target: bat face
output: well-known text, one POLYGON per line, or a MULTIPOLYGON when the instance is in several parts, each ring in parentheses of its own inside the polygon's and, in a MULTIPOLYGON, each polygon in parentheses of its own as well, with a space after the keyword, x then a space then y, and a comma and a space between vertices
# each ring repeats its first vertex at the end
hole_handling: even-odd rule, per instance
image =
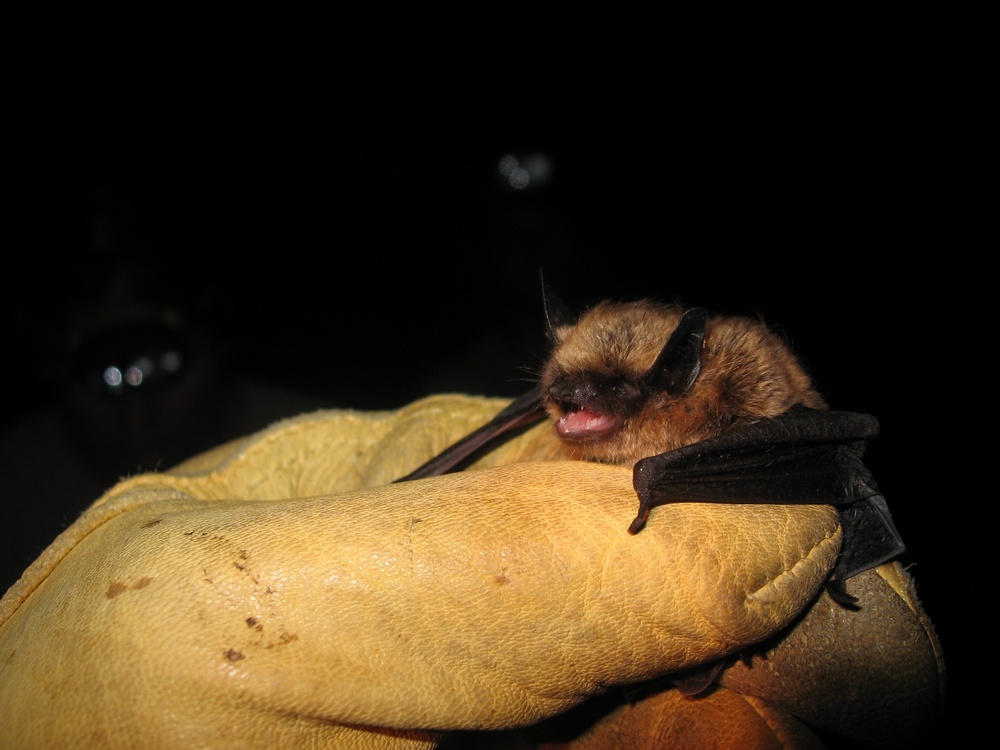
MULTIPOLYGON (((555 346, 540 378, 542 405, 574 458, 631 465, 640 459, 728 433, 760 419, 781 415, 797 404, 821 410, 827 406, 787 344, 761 322, 746 318, 717 316, 709 317, 701 309, 688 310, 649 301, 625 303, 603 302, 586 311, 577 321, 567 320, 564 306, 557 317, 549 314, 549 334, 555 346)), ((547 309, 563 303, 546 299, 547 309)))

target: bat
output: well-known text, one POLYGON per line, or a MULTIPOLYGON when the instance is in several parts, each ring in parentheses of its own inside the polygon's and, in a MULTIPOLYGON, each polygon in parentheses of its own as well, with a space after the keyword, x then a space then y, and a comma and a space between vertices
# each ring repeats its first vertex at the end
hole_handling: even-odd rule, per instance
POLYGON ((872 415, 830 410, 786 341, 762 322, 747 317, 711 315, 702 307, 688 309, 647 300, 632 302, 601 302, 577 317, 543 282, 546 331, 553 348, 534 387, 485 424, 397 482, 457 471, 496 445, 548 417, 567 458, 632 466, 639 509, 627 532, 640 533, 655 506, 673 502, 828 504, 837 506, 843 533, 842 548, 827 587, 836 600, 848 606, 857 601, 845 591, 845 580, 903 554, 905 546, 873 477, 861 460, 868 442, 878 435, 879 423, 872 415))

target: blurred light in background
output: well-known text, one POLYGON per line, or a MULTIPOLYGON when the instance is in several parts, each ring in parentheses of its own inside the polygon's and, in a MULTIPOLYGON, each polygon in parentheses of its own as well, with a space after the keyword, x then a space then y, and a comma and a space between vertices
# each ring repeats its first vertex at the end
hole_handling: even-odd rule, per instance
POLYGON ((545 154, 534 152, 520 158, 512 154, 507 154, 501 157, 498 163, 498 170, 507 185, 517 191, 529 187, 541 187, 551 179, 553 168, 551 158, 545 154))

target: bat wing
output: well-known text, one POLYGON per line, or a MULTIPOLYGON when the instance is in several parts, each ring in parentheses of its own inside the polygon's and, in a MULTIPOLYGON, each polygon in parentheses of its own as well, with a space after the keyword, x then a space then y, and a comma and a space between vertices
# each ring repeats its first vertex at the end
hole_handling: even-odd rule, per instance
POLYGON ((638 461, 632 478, 640 501, 639 512, 629 529, 631 534, 642 530, 652 506, 673 502, 765 503, 770 504, 831 504, 839 507, 844 541, 833 579, 842 581, 901 554, 906 549, 894 524, 885 500, 861 458, 869 440, 878 435, 878 421, 867 414, 797 408, 783 416, 758 422, 741 430, 638 461))
POLYGON ((487 423, 444 450, 415 470, 395 482, 400 482, 440 475, 460 470, 484 454, 517 435, 528 427, 545 418, 545 413, 541 405, 540 390, 536 387, 516 399, 487 423))

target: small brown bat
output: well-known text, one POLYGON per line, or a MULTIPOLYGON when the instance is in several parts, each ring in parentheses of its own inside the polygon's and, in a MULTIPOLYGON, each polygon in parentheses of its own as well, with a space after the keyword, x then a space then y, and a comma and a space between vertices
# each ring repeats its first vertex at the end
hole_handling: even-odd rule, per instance
MULTIPOLYGON (((574 458, 633 466, 640 459, 731 432, 754 422, 786 413, 795 405, 826 410, 826 403, 784 341, 760 322, 741 317, 707 316, 702 309, 687 311, 647 300, 630 303, 601 302, 583 314, 576 323, 564 320, 565 312, 549 313, 549 329, 554 348, 539 378, 542 404, 554 424, 556 433, 570 446, 574 458)), ((562 305, 550 293, 547 308, 562 305)))
POLYGON ((639 511, 628 532, 639 533, 655 505, 672 502, 832 504, 838 506, 845 540, 828 589, 841 602, 852 603, 842 581, 901 554, 905 547, 874 480, 860 459, 869 440, 878 434, 878 421, 869 415, 830 410, 786 342, 757 319, 709 315, 703 308, 688 309, 646 301, 624 303, 600 302, 577 319, 546 286, 544 295, 547 331, 554 349, 541 372, 538 387, 521 397, 486 424, 399 481, 456 471, 496 443, 548 415, 570 458, 633 466, 633 482, 639 498, 639 511))

